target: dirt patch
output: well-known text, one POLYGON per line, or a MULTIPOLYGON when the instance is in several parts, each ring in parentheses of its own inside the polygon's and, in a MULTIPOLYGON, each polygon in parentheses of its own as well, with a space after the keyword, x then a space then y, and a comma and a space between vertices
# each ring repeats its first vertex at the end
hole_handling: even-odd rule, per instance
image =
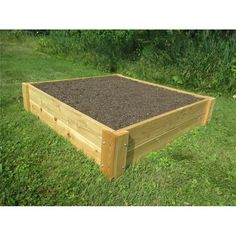
POLYGON ((116 76, 108 77, 100 77, 89 79, 72 80, 35 84, 36 87, 65 103, 89 116, 102 123, 116 130, 127 126, 163 113, 195 102, 202 99, 186 94, 176 92, 158 87, 129 80, 116 76))

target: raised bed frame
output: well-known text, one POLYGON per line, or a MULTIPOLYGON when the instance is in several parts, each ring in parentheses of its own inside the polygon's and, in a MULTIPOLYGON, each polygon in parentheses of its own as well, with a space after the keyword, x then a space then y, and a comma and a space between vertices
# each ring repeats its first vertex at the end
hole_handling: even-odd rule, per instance
MULTIPOLYGON (((80 150, 81 150, 89 157, 94 160, 100 167, 102 172, 110 179, 116 178, 123 174, 125 169, 128 165, 132 164, 144 157, 146 153, 159 150, 171 141, 191 128, 208 123, 211 117, 215 101, 213 97, 199 95, 192 93, 144 81, 138 80, 118 74, 114 74, 111 76, 117 76, 142 83, 148 84, 181 93, 189 94, 196 97, 202 98, 202 100, 193 103, 134 124, 118 130, 114 130, 66 104, 50 95, 35 87, 33 83, 23 83, 22 85, 24 108, 34 114, 58 133, 66 138, 80 150)), ((86 77, 77 79, 86 79, 86 77)), ((55 80, 46 82, 55 82, 55 80)), ((46 83, 44 81, 38 83, 46 83)))

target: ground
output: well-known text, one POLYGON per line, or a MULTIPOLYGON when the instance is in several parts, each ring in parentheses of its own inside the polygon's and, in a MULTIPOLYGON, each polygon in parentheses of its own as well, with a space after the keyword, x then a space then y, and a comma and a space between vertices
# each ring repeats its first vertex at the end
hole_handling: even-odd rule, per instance
POLYGON ((212 120, 208 125, 197 128, 177 139, 161 151, 148 154, 144 159, 137 164, 128 168, 123 176, 112 182, 107 181, 100 171, 98 166, 92 161, 88 160, 82 153, 78 151, 67 141, 58 135, 35 117, 23 109, 21 83, 25 81, 39 81, 86 76, 101 75, 106 74, 93 68, 42 53, 37 50, 37 44, 31 41, 13 42, 1 40, 0 48, 1 110, 0 129, 1 127, 0 152, 0 205, 236 205, 236 102, 229 96, 218 96, 215 92, 207 95, 217 96, 216 105, 212 120))

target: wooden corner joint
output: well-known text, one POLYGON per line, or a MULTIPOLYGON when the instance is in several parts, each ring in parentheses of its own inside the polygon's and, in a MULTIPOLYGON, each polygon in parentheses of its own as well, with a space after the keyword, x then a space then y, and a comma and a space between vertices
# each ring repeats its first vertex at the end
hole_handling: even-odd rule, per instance
POLYGON ((30 107, 29 94, 29 83, 22 83, 22 89, 23 101, 24 107, 26 111, 30 111, 30 107))
POLYGON ((212 98, 209 98, 206 109, 206 111, 203 123, 205 124, 209 123, 209 122, 211 119, 215 103, 215 98, 211 97, 212 98))
POLYGON ((128 144, 129 132, 127 131, 112 131, 106 130, 104 129, 102 133, 102 137, 101 158, 101 169, 104 175, 110 180, 114 179, 122 175, 123 174, 126 167, 126 161, 128 144))

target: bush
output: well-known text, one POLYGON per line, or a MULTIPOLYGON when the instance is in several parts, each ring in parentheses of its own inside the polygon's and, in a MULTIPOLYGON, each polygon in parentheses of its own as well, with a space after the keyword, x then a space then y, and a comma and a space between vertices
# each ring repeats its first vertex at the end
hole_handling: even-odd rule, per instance
POLYGON ((107 70, 114 71, 118 68, 119 63, 123 60, 135 60, 139 52, 140 44, 139 38, 137 36, 141 33, 137 31, 115 30, 71 30, 66 31, 51 31, 48 37, 41 38, 39 41, 42 50, 58 55, 73 56, 81 59, 85 56, 90 62, 107 70), (88 54, 91 55, 89 60, 88 54))
POLYGON ((40 38, 40 49, 53 54, 69 57, 87 64, 91 64, 104 70, 114 72, 118 70, 127 71, 132 70, 132 73, 144 79, 184 86, 196 88, 204 90, 214 90, 231 93, 235 91, 236 84, 235 65, 233 67, 233 60, 236 50, 236 31, 196 31, 190 30, 186 31, 178 30, 80 30, 65 30, 63 31, 50 31, 48 35, 40 38))
POLYGON ((32 33, 28 31, 20 30, 3 30, 0 32, 1 38, 1 40, 10 41, 19 40, 17 41, 22 41, 27 37, 32 36, 32 33))

